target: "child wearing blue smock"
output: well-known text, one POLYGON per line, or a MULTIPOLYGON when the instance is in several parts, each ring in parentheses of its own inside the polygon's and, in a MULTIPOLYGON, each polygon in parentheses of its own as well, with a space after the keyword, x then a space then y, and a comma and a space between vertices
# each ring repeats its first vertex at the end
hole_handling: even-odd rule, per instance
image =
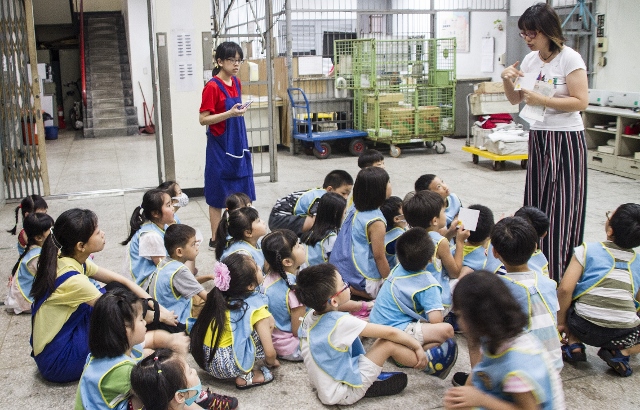
POLYGON ((390 269, 389 264, 386 258, 384 237, 386 230, 386 222, 380 208, 384 202, 391 194, 391 185, 389 176, 383 168, 375 167, 363 168, 359 173, 354 184, 353 193, 354 206, 350 208, 336 239, 335 245, 330 257, 330 262, 336 266, 346 282, 350 284, 353 294, 366 299, 375 299, 384 279, 389 275, 390 269))
POLYGON ((396 256, 396 243, 398 239, 407 229, 407 224, 402 211, 402 199, 396 196, 392 196, 387 198, 380 209, 384 216, 386 221, 386 226, 387 230, 385 234, 385 252, 390 268, 394 267, 397 263, 396 256))
MULTIPOLYGON (((149 295, 132 281, 116 273, 97 266, 88 258, 90 254, 101 251, 105 245, 104 232, 99 229, 97 217, 92 211, 74 208, 64 212, 59 216, 43 244, 39 263, 31 294, 34 300, 32 311, 32 354, 40 372, 46 380, 61 383, 78 380, 82 372, 89 350, 88 336, 89 322, 94 305, 104 292, 95 287, 90 278, 109 284, 116 282, 131 290, 139 298, 150 299, 149 295)), ((160 320, 167 325, 176 326, 176 316, 156 304, 154 314, 148 313, 155 321, 160 320)), ((155 339, 161 347, 179 339, 170 337, 160 340, 160 335, 155 339)))
POLYGON ((243 61, 243 51, 238 44, 231 42, 223 42, 215 50, 215 66, 212 79, 205 85, 202 95, 199 118, 200 124, 207 126, 206 162, 204 173, 204 195, 209 208, 210 222, 212 235, 210 243, 218 239, 216 234, 227 197, 238 192, 248 195, 252 202, 256 199, 252 164, 244 118, 248 106, 242 106, 241 85, 237 75, 243 61))
POLYGON ((161 259, 167 256, 164 246, 164 230, 167 225, 174 223, 174 210, 171 197, 165 190, 153 189, 144 193, 142 204, 134 209, 130 222, 130 235, 120 244, 127 245, 125 263, 122 275, 134 281, 144 289, 148 289, 150 276, 155 270, 161 259))
POLYGON ((453 341, 454 331, 452 325, 443 322, 444 316, 444 309, 441 296, 441 287, 432 275, 427 271, 426 267, 435 251, 433 243, 426 230, 418 227, 409 229, 398 239, 397 248, 397 255, 399 262, 392 270, 390 275, 384 283, 377 297, 369 319, 370 323, 374 323, 396 327, 413 337, 426 349, 438 346, 446 342, 453 349, 449 350, 450 361, 449 365, 453 366, 457 352, 453 347, 457 344, 453 341))
POLYGON ((24 220, 23 226, 27 236, 26 248, 12 269, 12 273, 9 279, 9 288, 4 303, 6 309, 16 314, 26 312, 30 312, 33 299, 30 295, 36 272, 42 245, 50 232, 50 229, 53 224, 53 219, 48 214, 42 213, 31 213, 24 220))
POLYGON ((434 276, 442 288, 442 300, 446 315, 451 309, 451 279, 459 278, 463 269, 463 258, 465 242, 471 233, 462 225, 458 224, 456 228, 455 243, 455 251, 452 255, 449 241, 438 232, 446 226, 445 205, 441 196, 435 192, 427 190, 417 191, 414 196, 403 202, 403 210, 407 223, 412 227, 421 227, 427 230, 435 245, 435 252, 430 262, 427 266, 427 270, 434 276))
POLYGON ((191 352, 196 362, 201 368, 214 377, 220 379, 234 378, 237 389, 246 389, 273 382, 273 375, 267 366, 276 368, 279 364, 271 338, 274 319, 267 309, 268 298, 257 290, 264 280, 263 272, 250 257, 241 253, 233 253, 216 264, 214 271, 214 288, 209 292, 206 303, 191 332, 191 352), (256 366, 258 360, 264 360, 266 366, 256 366))
POLYGON ((260 245, 260 240, 266 233, 266 223, 260 219, 258 212, 254 207, 243 207, 226 213, 227 217, 221 221, 218 227, 217 238, 215 244, 215 251, 221 260, 232 254, 237 253, 242 253, 248 255, 254 260, 261 270, 264 268, 264 257, 260 245))
POLYGON ((586 243, 575 248, 573 257, 558 287, 558 297, 560 304, 560 310, 558 314, 558 330, 564 334, 563 359, 568 362, 587 361, 585 344, 601 348, 596 352, 600 358, 619 375, 623 377, 631 376, 633 372, 630 362, 630 356, 640 354, 640 319, 637 314, 640 303, 640 259, 635 249, 640 245, 640 204, 627 203, 618 207, 614 212, 608 211, 605 225, 606 241, 586 243))
POLYGON ((414 184, 414 188, 416 192, 424 190, 429 190, 438 193, 443 199, 445 203, 445 207, 446 225, 439 229, 440 234, 450 240, 456 235, 457 217, 462 205, 460 200, 456 194, 451 192, 450 188, 444 182, 441 178, 433 174, 426 174, 419 177, 414 184))
POLYGON ((328 262, 336 240, 342 221, 345 212, 346 202, 345 198, 336 193, 328 192, 318 202, 317 212, 311 229, 303 234, 299 241, 304 244, 306 251, 306 255, 305 266, 311 266, 316 264, 328 262))
POLYGON ((488 271, 478 271, 461 278, 454 291, 453 300, 459 320, 459 324, 465 335, 473 344, 482 346, 482 356, 480 362, 473 368, 471 376, 472 385, 453 387, 446 392, 444 399, 445 408, 534 408, 546 410, 562 410, 566 408, 561 379, 546 350, 533 334, 523 331, 529 320, 503 280, 488 271))

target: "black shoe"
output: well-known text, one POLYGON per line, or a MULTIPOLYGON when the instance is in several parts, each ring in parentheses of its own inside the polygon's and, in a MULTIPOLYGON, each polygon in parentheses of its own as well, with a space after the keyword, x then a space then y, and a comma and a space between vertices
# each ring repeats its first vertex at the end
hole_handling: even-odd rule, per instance
POLYGON ((453 375, 452 382, 453 386, 464 386, 466 383, 469 376, 469 373, 463 372, 457 372, 453 375))
POLYGON ((395 395, 400 393, 407 386, 408 380, 407 374, 400 372, 382 372, 366 392, 364 397, 373 397, 395 395))
POLYGON ((202 390, 200 396, 196 402, 199 406, 205 409, 218 410, 233 410, 237 409, 238 405, 238 401, 236 397, 222 395, 211 392, 209 388, 205 389, 207 390, 202 390))
POLYGON ((214 251, 215 251, 215 244, 212 238, 210 238, 209 243, 209 250, 214 251))

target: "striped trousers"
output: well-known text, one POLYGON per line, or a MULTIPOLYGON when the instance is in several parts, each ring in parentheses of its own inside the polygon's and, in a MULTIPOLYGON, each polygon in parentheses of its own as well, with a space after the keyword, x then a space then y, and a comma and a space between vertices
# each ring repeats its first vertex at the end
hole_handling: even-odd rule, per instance
POLYGON ((546 213, 550 220, 549 232, 540 242, 540 248, 549 261, 549 276, 559 282, 572 257, 574 248, 583 242, 584 224, 586 205, 586 157, 587 149, 584 131, 563 131, 531 130, 529 137, 529 153, 524 202, 524 206, 534 206, 546 213))

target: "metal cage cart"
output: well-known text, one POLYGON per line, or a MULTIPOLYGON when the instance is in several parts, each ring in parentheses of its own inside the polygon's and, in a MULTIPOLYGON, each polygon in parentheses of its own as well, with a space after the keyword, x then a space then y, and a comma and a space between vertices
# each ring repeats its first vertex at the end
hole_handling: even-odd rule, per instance
POLYGON ((456 69, 456 43, 454 38, 440 39, 414 38, 395 40, 357 39, 335 41, 336 71, 336 85, 354 91, 354 128, 365 131, 370 141, 389 145, 391 157, 399 157, 402 151, 398 145, 419 143, 434 148, 440 155, 447 150, 442 142, 444 135, 452 135, 454 130, 456 69))
POLYGON ((469 93, 466 98, 467 108, 467 130, 466 143, 462 150, 472 154, 472 162, 478 165, 480 157, 486 158, 493 161, 492 166, 494 171, 506 168, 506 161, 520 161, 521 168, 526 169, 528 158, 528 154, 521 154, 499 155, 478 147, 476 140, 483 139, 482 130, 473 130, 474 144, 471 143, 471 136, 472 128, 469 119, 472 115, 476 116, 503 113, 518 113, 518 105, 512 105, 503 94, 496 93, 492 94, 481 94, 469 93))

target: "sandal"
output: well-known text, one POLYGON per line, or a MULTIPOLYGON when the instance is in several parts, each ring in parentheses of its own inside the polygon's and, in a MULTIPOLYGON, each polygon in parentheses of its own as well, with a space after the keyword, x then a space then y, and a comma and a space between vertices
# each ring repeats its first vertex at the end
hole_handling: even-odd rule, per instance
POLYGON ((629 363, 629 356, 625 355, 618 349, 609 350, 602 348, 597 352, 598 356, 606 362, 608 366, 612 368, 618 374, 623 377, 630 377, 633 371, 629 363))
POLYGON ((586 352, 586 346, 582 343, 574 343, 572 344, 566 344, 561 346, 562 356, 563 361, 570 363, 585 362, 587 361, 586 352), (577 352, 576 349, 580 349, 577 352))
POLYGON ((253 371, 239 377, 243 379, 247 383, 244 385, 240 385, 236 384, 236 388, 241 390, 261 386, 269 383, 273 381, 274 377, 271 372, 267 367, 263 366, 259 368, 263 372, 264 382, 259 382, 254 383, 253 380, 254 375, 253 371))

